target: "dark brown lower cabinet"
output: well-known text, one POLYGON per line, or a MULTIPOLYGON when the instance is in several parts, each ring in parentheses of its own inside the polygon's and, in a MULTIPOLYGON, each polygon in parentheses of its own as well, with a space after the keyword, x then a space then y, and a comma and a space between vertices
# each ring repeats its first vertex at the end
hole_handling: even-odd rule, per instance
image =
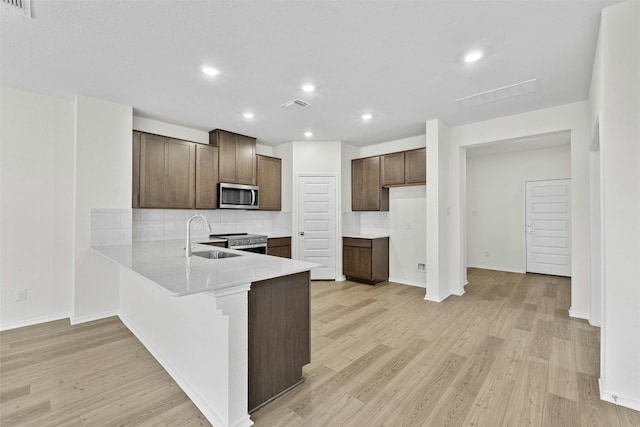
POLYGON ((248 411, 253 411, 294 386, 304 381, 301 368, 310 362, 310 272, 300 273, 252 283, 248 296, 248 325, 249 333, 248 342, 249 346, 248 411))
POLYGON ((282 237, 280 238, 269 238, 267 245, 267 254, 273 256, 281 257, 286 258, 291 258, 291 237, 282 237))
POLYGON ((389 237, 372 239, 364 238, 355 238, 343 237, 343 274, 350 280, 354 280, 373 284, 388 280, 389 272, 389 237))

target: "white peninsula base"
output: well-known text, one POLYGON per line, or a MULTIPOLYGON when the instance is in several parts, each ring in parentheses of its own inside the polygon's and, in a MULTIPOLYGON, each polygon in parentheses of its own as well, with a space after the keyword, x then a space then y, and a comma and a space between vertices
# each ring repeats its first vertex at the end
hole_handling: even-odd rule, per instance
POLYGON ((127 268, 120 267, 120 318, 173 378, 205 416, 214 426, 241 427, 253 425, 247 412, 248 396, 248 346, 247 293, 250 286, 249 282, 243 291, 227 295, 218 295, 213 291, 178 297, 174 297, 145 278, 127 268))

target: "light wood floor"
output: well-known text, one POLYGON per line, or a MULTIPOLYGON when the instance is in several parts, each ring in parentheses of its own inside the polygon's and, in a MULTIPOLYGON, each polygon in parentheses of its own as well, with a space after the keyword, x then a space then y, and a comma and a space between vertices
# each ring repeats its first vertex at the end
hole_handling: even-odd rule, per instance
MULTIPOLYGON (((304 368, 306 383, 251 415, 257 426, 497 426, 640 426, 640 413, 604 402, 598 399, 599 331, 585 321, 568 318, 570 284, 568 279, 471 269, 465 296, 451 297, 440 304, 423 301, 424 289, 388 283, 371 286, 348 282, 312 282, 312 363, 304 368)), ((0 333, 0 424, 4 426, 177 426, 210 425, 160 366, 116 317, 76 326, 60 321, 0 333)))

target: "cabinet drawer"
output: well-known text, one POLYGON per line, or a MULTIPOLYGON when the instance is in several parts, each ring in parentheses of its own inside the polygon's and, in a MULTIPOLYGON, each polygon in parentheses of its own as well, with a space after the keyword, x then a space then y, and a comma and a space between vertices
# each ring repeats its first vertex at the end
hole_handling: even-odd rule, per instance
POLYGON ((372 240, 368 239, 350 238, 344 237, 343 240, 343 245, 347 246, 362 247, 371 248, 372 242, 372 240))
POLYGON ((291 244, 291 238, 289 237, 283 237, 281 238, 269 238, 268 241, 268 246, 269 248, 273 247, 286 246, 290 246, 291 244))

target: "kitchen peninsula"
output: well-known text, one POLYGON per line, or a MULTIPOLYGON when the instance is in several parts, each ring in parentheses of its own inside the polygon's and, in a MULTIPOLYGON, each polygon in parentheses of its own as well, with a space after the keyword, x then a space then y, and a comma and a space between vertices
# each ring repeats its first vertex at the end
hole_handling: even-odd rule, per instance
POLYGON ((120 267, 120 318, 175 380, 214 426, 248 426, 252 424, 248 413, 302 380, 302 366, 310 361, 309 336, 309 271, 317 264, 196 244, 191 258, 184 257, 184 240, 143 242, 124 245, 93 247, 94 251, 117 263, 120 267), (213 259, 201 257, 214 249, 225 258, 213 259))

